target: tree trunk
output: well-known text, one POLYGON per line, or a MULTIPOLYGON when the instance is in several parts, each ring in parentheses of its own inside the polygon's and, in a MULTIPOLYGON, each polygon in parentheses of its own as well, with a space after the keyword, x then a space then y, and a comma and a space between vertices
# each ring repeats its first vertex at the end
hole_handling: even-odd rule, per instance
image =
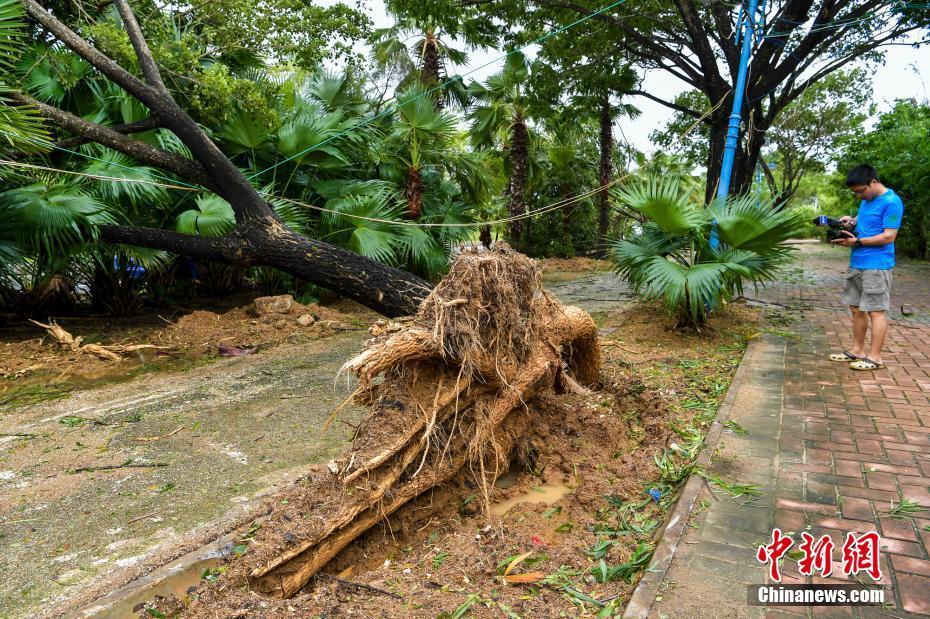
POLYGON ((144 81, 127 71, 65 25, 34 0, 22 0, 28 14, 48 32, 148 108, 161 126, 172 131, 192 153, 195 161, 180 157, 50 106, 40 107, 40 112, 59 127, 91 141, 103 144, 146 163, 174 173, 186 180, 203 185, 231 204, 237 224, 233 232, 222 237, 207 238, 151 228, 111 225, 101 227, 101 241, 164 250, 192 257, 223 261, 242 266, 253 265, 271 266, 341 294, 389 316, 413 314, 433 286, 416 276, 328 244, 298 235, 284 227, 272 209, 231 160, 222 152, 205 131, 184 112, 165 87, 156 64, 127 0, 114 0, 124 26, 137 57, 144 81))
MULTIPOLYGON (((525 194, 527 178, 528 150, 528 132, 523 118, 518 116, 514 122, 512 130, 512 139, 510 156, 511 160, 510 200, 509 211, 511 217, 524 215, 526 211, 525 200, 525 194)), ((523 220, 510 221, 510 233, 511 239, 518 247, 522 238, 523 220)))
MULTIPOLYGON (((610 182, 613 172, 613 165, 612 156, 613 152, 612 117, 609 98, 605 97, 602 102, 600 116, 600 161, 599 176, 600 186, 603 187, 610 182)), ((609 224, 609 194, 606 188, 599 193, 598 254, 601 258, 607 256, 606 241, 609 224)))
POLYGON ((724 148, 725 147, 728 119, 725 114, 713 113, 709 137, 710 141, 708 154, 705 195, 705 203, 709 204, 715 198, 721 174, 724 148))
POLYGON ((405 185, 404 192, 406 198, 408 202, 408 207, 407 214, 408 218, 415 221, 419 219, 422 213, 422 203, 423 185, 421 172, 418 168, 410 167, 407 181, 405 185))
POLYGON ((151 228, 119 226, 102 226, 100 239, 107 242, 161 249, 197 258, 223 261, 244 266, 270 266, 341 294, 390 317, 413 314, 432 288, 430 283, 410 273, 381 264, 349 251, 296 234, 285 227, 275 217, 239 225, 224 237, 198 237, 151 228))
MULTIPOLYGON (((426 31, 424 40, 421 61, 420 80, 423 85, 429 89, 435 88, 441 84, 441 61, 439 47, 439 41, 432 31, 426 31)), ((433 98, 435 102, 436 108, 441 110, 444 106, 443 99, 443 94, 440 89, 433 93, 433 98)))

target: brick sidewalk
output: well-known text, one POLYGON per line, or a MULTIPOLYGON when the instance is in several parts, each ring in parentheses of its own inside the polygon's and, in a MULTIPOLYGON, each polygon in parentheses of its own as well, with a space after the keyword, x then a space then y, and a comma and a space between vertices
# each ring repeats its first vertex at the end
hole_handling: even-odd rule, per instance
MULTIPOLYGON (((799 310, 787 327, 793 337, 766 336, 756 347, 748 375, 737 391, 730 416, 750 432, 746 435, 724 434, 715 453, 714 470, 738 482, 758 484, 767 495, 742 508, 730 499, 703 490, 703 508, 693 512, 685 535, 649 616, 688 617, 698 612, 712 616, 755 617, 811 616, 807 608, 764 609, 746 606, 746 584, 761 584, 765 577, 754 557, 758 543, 767 542, 773 525, 793 534, 797 544, 803 531, 832 537, 837 560, 847 532, 878 531, 882 536, 882 583, 886 586, 886 608, 819 607, 812 610, 812 616, 845 617, 889 617, 930 616, 930 357, 930 267, 909 263, 896 268, 891 330, 884 357, 887 369, 874 372, 855 372, 843 363, 829 362, 827 355, 850 345, 850 321, 840 301, 844 255, 818 246, 805 246, 802 251, 804 272, 758 294, 760 299, 799 310), (928 509, 913 517, 889 518, 887 511, 906 498, 928 509)), ((784 583, 851 582, 846 580, 800 577, 795 560, 783 562, 784 583)))

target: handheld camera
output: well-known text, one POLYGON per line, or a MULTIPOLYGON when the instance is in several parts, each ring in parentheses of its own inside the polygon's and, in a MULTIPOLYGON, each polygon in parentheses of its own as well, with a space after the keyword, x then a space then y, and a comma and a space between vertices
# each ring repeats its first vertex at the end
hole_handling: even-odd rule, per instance
POLYGON ((813 223, 819 227, 826 227, 826 239, 828 242, 849 237, 844 233, 852 231, 852 226, 842 224, 839 220, 831 218, 827 216, 822 215, 814 218, 813 223))

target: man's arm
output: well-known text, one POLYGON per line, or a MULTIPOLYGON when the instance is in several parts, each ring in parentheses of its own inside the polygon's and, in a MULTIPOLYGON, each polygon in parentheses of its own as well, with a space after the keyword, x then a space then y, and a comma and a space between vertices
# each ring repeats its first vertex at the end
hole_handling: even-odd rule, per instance
POLYGON ((851 232, 843 232, 848 236, 845 238, 837 239, 832 242, 835 244, 850 247, 854 246, 856 241, 860 241, 862 246, 883 246, 894 242, 898 233, 898 229, 894 228, 885 228, 881 234, 857 239, 851 232))

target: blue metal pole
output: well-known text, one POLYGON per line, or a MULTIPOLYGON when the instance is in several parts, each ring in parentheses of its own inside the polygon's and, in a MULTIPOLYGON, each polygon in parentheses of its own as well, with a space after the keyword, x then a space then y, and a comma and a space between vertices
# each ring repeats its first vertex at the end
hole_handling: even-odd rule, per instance
POLYGON ((746 79, 754 38, 751 34, 755 31, 755 23, 758 5, 758 0, 749 0, 748 8, 745 13, 745 26, 747 30, 743 35, 740 61, 736 84, 734 88, 734 98, 727 133, 720 179, 716 196, 721 197, 728 195, 738 141, 741 116, 741 109, 746 87, 746 79))
MULTIPOLYGON (((733 91, 734 97, 727 133, 720 178, 717 189, 717 198, 728 196, 738 141, 742 101, 744 97, 749 60, 751 54, 754 37, 758 0, 749 0, 748 8, 743 14, 741 5, 740 10, 743 16, 743 20, 738 20, 736 36, 738 41, 742 32, 742 42, 740 62, 738 69, 737 81, 733 91), (744 27, 747 31, 741 32, 744 27)), ((720 244, 715 220, 712 225, 709 242, 711 249, 716 251, 720 244)))

